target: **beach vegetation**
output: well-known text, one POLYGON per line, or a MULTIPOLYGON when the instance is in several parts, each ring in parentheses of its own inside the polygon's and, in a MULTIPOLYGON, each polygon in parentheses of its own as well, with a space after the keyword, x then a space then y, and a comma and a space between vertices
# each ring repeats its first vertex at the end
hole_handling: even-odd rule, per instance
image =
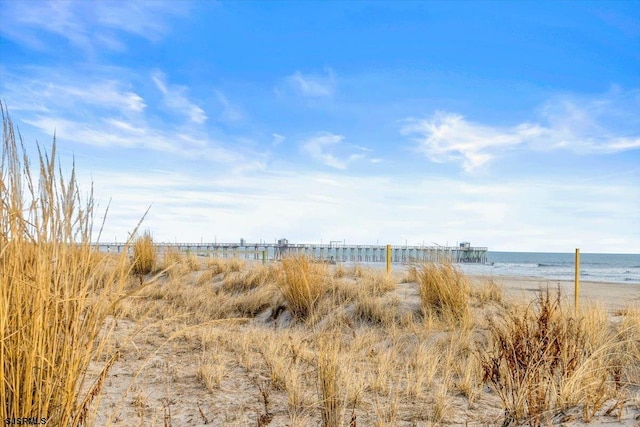
POLYGON ((37 416, 40 422, 44 418, 49 425, 70 426, 92 425, 92 417, 110 369, 118 359, 118 351, 110 351, 106 345, 109 335, 104 329, 119 300, 125 296, 130 267, 126 254, 128 246, 120 255, 102 254, 94 249, 94 205, 91 193, 86 197, 81 194, 74 167, 65 175, 57 161, 55 140, 48 153, 38 145, 34 169, 30 157, 6 110, 1 105, 3 122, 3 138, 0 165, 0 192, 2 199, 0 210, 0 362, 1 420, 11 420, 37 416), (89 373, 90 365, 94 366, 95 376, 89 373))
POLYGON ((419 284, 419 292, 423 311, 427 317, 434 315, 448 324, 458 326, 468 322, 470 318, 469 302, 471 289, 466 276, 451 263, 426 263, 419 266, 416 273, 419 284))
POLYGON ((622 386, 622 373, 625 369, 620 355, 630 354, 622 349, 633 341, 610 329, 606 317, 598 310, 591 309, 577 314, 563 303, 560 290, 553 292, 547 288, 539 292, 538 296, 532 303, 525 306, 515 306, 489 318, 490 344, 480 352, 484 379, 500 397, 505 410, 505 423, 538 425, 551 423, 554 416, 573 407, 582 407, 584 421, 590 421, 606 402, 620 398, 619 390, 622 386))
POLYGON ((133 260, 132 273, 139 275, 145 275, 155 271, 157 262, 157 254, 150 231, 147 230, 141 235, 134 239, 133 244, 133 260))

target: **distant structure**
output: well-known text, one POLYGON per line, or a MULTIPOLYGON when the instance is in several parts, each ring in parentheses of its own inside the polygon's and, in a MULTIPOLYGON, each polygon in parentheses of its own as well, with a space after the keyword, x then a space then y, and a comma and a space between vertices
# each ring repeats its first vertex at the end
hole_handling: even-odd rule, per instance
MULTIPOLYGON (((239 243, 158 243, 154 244, 160 254, 170 248, 203 256, 230 258, 236 257, 245 259, 266 260, 278 260, 289 254, 303 254, 321 260, 343 262, 386 262, 386 245, 363 245, 345 244, 344 241, 333 240, 328 244, 317 243, 305 244, 292 244, 285 238, 278 239, 276 243, 247 243, 245 239, 241 238, 239 243)), ((393 263, 450 261, 456 263, 487 263, 488 247, 473 247, 470 242, 463 242, 456 246, 391 246, 391 258, 393 263)), ((100 251, 122 252, 126 245, 122 243, 101 243, 96 245, 100 251)))

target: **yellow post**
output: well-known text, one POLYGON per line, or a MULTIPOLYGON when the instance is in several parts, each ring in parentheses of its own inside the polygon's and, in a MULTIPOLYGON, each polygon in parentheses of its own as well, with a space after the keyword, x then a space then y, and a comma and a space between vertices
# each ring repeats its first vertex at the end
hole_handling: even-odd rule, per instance
POLYGON ((391 245, 386 245, 386 272, 389 273, 391 272, 392 252, 392 250, 391 245))
POLYGON ((578 312, 579 302, 579 292, 580 270, 580 249, 576 247, 575 254, 575 287, 574 291, 575 295, 574 294, 575 309, 576 313, 578 312))

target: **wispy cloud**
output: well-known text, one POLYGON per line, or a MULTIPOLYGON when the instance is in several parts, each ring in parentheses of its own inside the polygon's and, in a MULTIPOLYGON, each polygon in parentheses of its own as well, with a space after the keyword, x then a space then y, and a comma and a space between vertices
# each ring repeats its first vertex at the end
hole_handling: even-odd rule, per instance
POLYGON ((155 71, 152 76, 152 80, 163 95, 163 100, 165 105, 176 113, 187 116, 189 120, 195 123, 201 124, 208 120, 204 110, 190 100, 187 96, 188 89, 184 86, 174 85, 169 85, 166 81, 166 76, 161 71, 155 71))
POLYGON ((3 71, 3 75, 6 79, 2 88, 11 109, 15 111, 24 111, 45 113, 58 109, 70 116, 77 114, 78 107, 87 107, 104 112, 109 111, 127 115, 141 113, 147 108, 147 104, 142 95, 133 89, 129 83, 110 77, 104 77, 96 76, 91 79, 87 79, 83 76, 83 72, 69 74, 65 73, 59 74, 50 69, 32 67, 23 69, 19 72, 9 72, 3 71))
POLYGON ((275 146, 280 145, 286 138, 286 137, 280 134, 276 133, 272 133, 272 145, 275 146))
POLYGON ((156 86, 162 94, 163 103, 174 112, 179 109, 182 115, 172 114, 170 122, 158 115, 154 93, 143 94, 133 82, 126 80, 126 70, 115 69, 104 71, 105 75, 75 71, 62 71, 50 68, 28 67, 17 71, 3 72, 3 76, 11 77, 2 81, 3 98, 11 112, 19 112, 20 122, 28 124, 48 137, 55 132, 59 140, 103 149, 118 148, 153 150, 186 159, 200 159, 225 165, 226 171, 253 170, 263 168, 266 161, 266 154, 257 151, 249 144, 237 142, 237 137, 200 126, 193 127, 192 123, 202 123, 206 118, 205 112, 186 97, 186 88, 167 84, 164 75, 154 75, 156 86), (118 80, 115 75, 124 76, 123 80, 118 80))
POLYGON ((528 138, 540 135, 542 130, 535 125, 525 124, 519 125, 513 128, 499 128, 487 126, 467 121, 462 115, 450 113, 437 112, 431 118, 420 120, 410 120, 401 130, 402 134, 413 136, 417 144, 417 150, 435 162, 461 161, 465 170, 470 171, 490 161, 498 150, 504 150, 520 144, 528 138))
POLYGON ((160 39, 170 30, 166 21, 169 16, 184 15, 188 14, 188 4, 181 2, 142 1, 138 2, 106 1, 94 2, 56 0, 54 1, 4 2, 0 3, 0 12, 3 17, 3 24, 0 30, 4 35, 31 48, 39 50, 48 50, 52 43, 51 34, 64 39, 72 46, 90 53, 95 53, 100 49, 119 51, 127 49, 120 37, 121 34, 131 34, 153 41, 160 39))
POLYGON ((188 2, 164 2, 153 0, 128 2, 114 1, 104 1, 96 3, 96 18, 97 22, 107 27, 113 28, 154 41, 161 39, 169 30, 169 26, 166 19, 171 16, 187 16, 189 12, 190 6, 188 2))
POLYGON ((514 148, 548 151, 561 149, 573 151, 579 154, 612 153, 640 148, 640 120, 635 114, 640 108, 640 92, 636 91, 626 92, 613 91, 612 93, 594 99, 580 100, 565 96, 547 102, 540 110, 540 123, 524 122, 511 127, 493 126, 470 121, 458 113, 437 112, 427 119, 407 119, 401 129, 402 134, 413 138, 416 143, 416 150, 434 162, 460 162, 465 171, 470 172, 514 148))
POLYGON ((292 75, 287 78, 288 83, 301 95, 309 97, 327 97, 333 95, 335 88, 335 79, 333 71, 327 67, 324 74, 304 74, 299 71, 297 71, 292 75))
POLYGON ((233 105, 223 93, 219 90, 215 90, 216 97, 222 108, 222 112, 219 116, 220 120, 224 122, 238 122, 244 119, 244 115, 242 112, 237 106, 233 105))
POLYGON ((335 153, 336 147, 340 145, 344 139, 344 135, 338 135, 330 133, 323 133, 306 140, 302 146, 303 150, 311 156, 315 160, 327 166, 343 170, 347 168, 349 164, 359 159, 365 158, 363 154, 352 154, 344 156, 340 159, 335 153))
POLYGON ((598 153, 611 153, 640 148, 640 117, 637 113, 640 109, 640 90, 625 91, 615 86, 608 93, 595 97, 561 95, 554 98, 545 103, 540 110, 541 119, 545 123, 543 135, 538 140, 532 141, 532 147, 540 149, 555 149, 559 148, 571 150, 581 154, 598 153))
POLYGON ((43 133, 49 135, 55 132, 63 140, 96 147, 127 148, 140 148, 172 154, 189 159, 202 159, 231 166, 236 165, 241 166, 244 162, 244 157, 239 151, 226 148, 221 144, 206 137, 206 135, 196 136, 177 131, 168 131, 151 128, 142 122, 137 124, 113 118, 106 118, 90 123, 58 116, 38 116, 31 119, 23 119, 24 122, 38 129, 43 133))

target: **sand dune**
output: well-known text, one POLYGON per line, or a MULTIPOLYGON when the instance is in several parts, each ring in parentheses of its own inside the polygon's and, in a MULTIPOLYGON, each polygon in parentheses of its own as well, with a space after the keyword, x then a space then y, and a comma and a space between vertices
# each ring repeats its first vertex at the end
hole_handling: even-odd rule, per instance
MULTIPOLYGON (((166 277, 123 307, 124 319, 116 321, 113 346, 120 350, 120 358, 113 367, 105 384, 96 421, 98 425, 184 426, 189 425, 234 426, 320 426, 323 403, 318 386, 318 354, 326 348, 320 343, 330 333, 342 344, 337 355, 343 425, 374 426, 474 425, 500 425, 504 420, 504 410, 496 393, 482 381, 482 373, 470 349, 483 335, 487 318, 506 303, 498 301, 481 301, 479 295, 470 299, 471 324, 459 330, 435 318, 423 319, 418 284, 407 279, 406 272, 396 271, 388 283, 381 272, 352 270, 329 274, 335 279, 334 305, 320 306, 318 319, 295 322, 285 307, 277 314, 277 299, 255 309, 255 315, 224 315, 223 298, 232 298, 234 304, 251 305, 248 295, 270 285, 266 282, 241 290, 238 279, 243 272, 209 274, 206 265, 171 277, 166 277), (369 286, 377 282, 374 295, 350 294, 351 290, 369 286)), ((581 304, 599 304, 612 321, 620 321, 623 310, 638 304, 640 290, 638 286, 583 282, 581 288, 581 304)), ((625 398, 605 400, 590 420, 592 425, 610 424, 637 425, 640 402, 638 383, 627 386, 625 398)), ((531 301, 542 287, 556 288, 559 283, 520 277, 492 278, 503 289, 504 301, 531 301)), ((585 421, 583 408, 578 406, 547 418, 552 424, 579 425, 585 421)), ((571 310, 573 283, 560 282, 559 286, 567 302, 566 309, 571 310)), ((486 277, 471 277, 471 294, 487 285, 486 277)))

